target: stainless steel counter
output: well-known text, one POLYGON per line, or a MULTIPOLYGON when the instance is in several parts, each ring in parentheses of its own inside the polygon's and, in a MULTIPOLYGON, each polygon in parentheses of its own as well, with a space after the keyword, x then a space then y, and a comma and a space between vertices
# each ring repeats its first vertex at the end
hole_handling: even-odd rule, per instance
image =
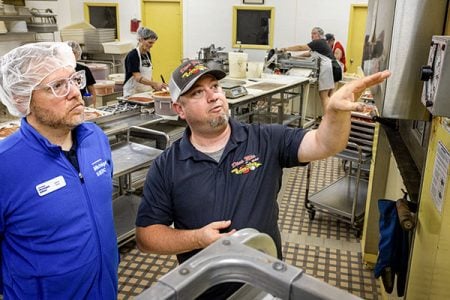
POLYGON ((114 176, 117 177, 123 176, 147 166, 149 166, 154 159, 160 154, 162 153, 162 150, 140 144, 129 142, 125 142, 117 144, 111 146, 112 153, 112 157, 114 164, 114 176))
POLYGON ((231 111, 231 116, 244 121, 266 123, 277 123, 286 125, 298 121, 301 128, 305 125, 305 117, 309 91, 310 79, 306 77, 279 75, 263 74, 262 78, 247 80, 245 86, 248 92, 248 95, 233 99, 228 99, 229 106, 231 111), (286 111, 286 105, 290 105, 290 109, 286 111))
POLYGON ((160 116, 150 113, 146 111, 142 112, 139 109, 135 110, 128 111, 103 117, 93 121, 102 128, 106 135, 111 136, 120 133, 126 132, 130 127, 135 126, 141 126, 150 124, 164 119, 160 116))
POLYGON ((152 162, 162 151, 162 150, 131 142, 124 142, 117 144, 111 146, 112 157, 114 164, 114 177, 119 178, 119 196, 113 200, 113 204, 114 220, 117 236, 118 245, 120 246, 134 238, 135 228, 134 222, 135 222, 137 211, 140 201, 140 196, 134 194, 130 192, 131 188, 131 173, 149 166, 152 162))

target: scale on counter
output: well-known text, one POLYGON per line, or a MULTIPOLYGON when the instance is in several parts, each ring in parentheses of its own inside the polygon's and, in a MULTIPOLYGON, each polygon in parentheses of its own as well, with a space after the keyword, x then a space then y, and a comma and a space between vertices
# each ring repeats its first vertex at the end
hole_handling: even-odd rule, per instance
POLYGON ((247 89, 243 86, 246 82, 245 81, 237 80, 226 79, 222 79, 220 82, 222 88, 225 93, 226 97, 231 99, 238 98, 244 96, 248 94, 247 89))

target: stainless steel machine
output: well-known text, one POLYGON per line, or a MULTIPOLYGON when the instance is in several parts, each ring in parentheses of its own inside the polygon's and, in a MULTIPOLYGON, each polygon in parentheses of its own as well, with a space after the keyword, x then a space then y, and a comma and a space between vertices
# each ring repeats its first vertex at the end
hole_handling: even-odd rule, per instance
POLYGON ((368 10, 365 39, 363 51, 363 69, 365 76, 387 69, 392 70, 392 74, 385 82, 371 88, 372 94, 381 117, 411 120, 429 120, 429 115, 426 109, 421 103, 421 97, 423 84, 420 79, 419 71, 422 65, 426 65, 432 36, 442 34, 447 10, 447 0, 371 0, 368 4, 368 10))
POLYGON ((198 52, 198 59, 204 63, 210 68, 220 69, 227 73, 229 71, 228 56, 228 52, 224 52, 224 47, 218 47, 216 48, 214 44, 209 45, 211 46, 201 48, 198 52))
POLYGON ((269 69, 274 72, 279 72, 283 74, 288 74, 293 69, 302 70, 306 71, 302 75, 309 77, 317 78, 320 70, 320 58, 312 56, 310 57, 296 57, 292 56, 290 52, 283 52, 276 49, 270 49, 267 53, 265 60, 264 70, 269 69))

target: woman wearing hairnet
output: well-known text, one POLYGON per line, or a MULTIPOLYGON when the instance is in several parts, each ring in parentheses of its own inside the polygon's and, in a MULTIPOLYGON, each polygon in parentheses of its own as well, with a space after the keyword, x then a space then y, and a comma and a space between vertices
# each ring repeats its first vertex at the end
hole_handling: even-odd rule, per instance
POLYGON ((28 44, 14 49, 0 58, 0 100, 8 109, 11 114, 22 117, 20 129, 0 142, 0 228, 1 270, 4 299, 117 299, 118 250, 112 211, 112 159, 108 140, 100 128, 93 123, 84 122, 84 107, 80 92, 85 83, 84 73, 75 71, 75 59, 71 49, 66 43, 46 43, 28 44))
POLYGON ((154 90, 160 90, 166 88, 168 84, 153 81, 152 76, 152 64, 150 50, 157 40, 158 38, 157 34, 148 28, 140 27, 137 32, 138 42, 138 46, 127 54, 125 61, 125 77, 123 89, 123 95, 126 97, 138 93, 154 90))
POLYGON ((75 70, 78 71, 84 70, 86 79, 86 86, 80 90, 81 94, 85 100, 85 106, 96 106, 96 91, 94 85, 96 81, 89 67, 77 61, 81 59, 82 50, 78 42, 74 41, 67 41, 67 43, 71 48, 76 60, 76 65, 75 70), (84 97, 87 93, 91 95, 89 103, 86 103, 86 99, 89 97, 84 97))

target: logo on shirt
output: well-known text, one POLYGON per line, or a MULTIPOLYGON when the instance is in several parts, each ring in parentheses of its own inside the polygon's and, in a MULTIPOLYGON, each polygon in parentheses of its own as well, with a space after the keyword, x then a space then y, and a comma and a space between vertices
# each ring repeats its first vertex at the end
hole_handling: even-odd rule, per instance
POLYGON ((99 159, 95 161, 91 164, 92 166, 94 171, 98 177, 102 175, 107 172, 107 167, 106 169, 107 163, 107 161, 100 159, 99 159))
POLYGON ((262 166, 262 163, 259 162, 259 157, 255 156, 257 155, 249 154, 251 155, 247 155, 242 159, 238 161, 231 164, 232 169, 230 173, 238 175, 246 174, 262 166))

